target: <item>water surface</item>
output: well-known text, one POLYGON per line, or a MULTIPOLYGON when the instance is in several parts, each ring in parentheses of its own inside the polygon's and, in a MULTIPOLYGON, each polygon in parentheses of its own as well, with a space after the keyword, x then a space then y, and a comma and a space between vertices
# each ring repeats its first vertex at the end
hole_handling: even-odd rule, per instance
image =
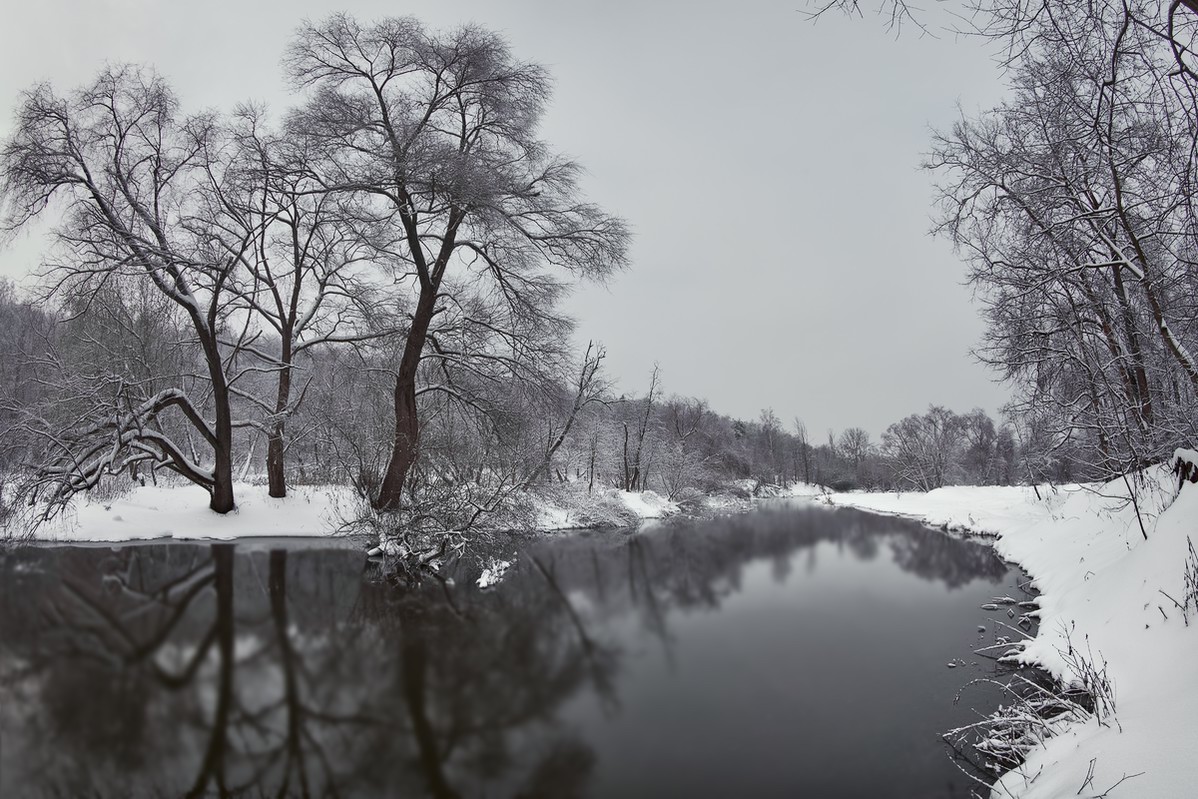
POLYGON ((444 572, 452 586, 433 580, 418 586, 390 584, 355 549, 281 542, 23 548, 0 554, 0 795, 7 797, 247 796, 622 797, 964 797, 976 786, 947 757, 939 734, 997 706, 996 692, 976 687, 954 701, 965 682, 995 674, 995 665, 971 651, 1011 632, 996 623, 1007 618, 978 608, 995 596, 1018 596, 1023 575, 1005 566, 985 544, 962 541, 908 522, 848 510, 780 507, 707 522, 672 523, 652 530, 578 534, 520 545, 516 564, 498 587, 475 589, 478 562, 449 563, 444 572))

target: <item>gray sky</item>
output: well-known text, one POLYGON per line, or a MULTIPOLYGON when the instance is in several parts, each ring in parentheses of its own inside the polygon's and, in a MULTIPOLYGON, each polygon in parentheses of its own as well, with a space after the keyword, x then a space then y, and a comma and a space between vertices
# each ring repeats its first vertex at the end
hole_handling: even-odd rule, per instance
MULTIPOLYGON (((958 102, 969 111, 991 105, 1000 97, 1000 76, 978 42, 885 33, 879 18, 804 20, 805 0, 680 1, 416 0, 405 2, 283 0, 189 3, 142 0, 43 0, 7 6, 0 37, 0 133, 7 135, 19 90, 45 79, 65 91, 88 81, 106 61, 151 63, 172 82, 186 109, 227 108, 244 99, 287 105, 277 60, 299 20, 345 9, 364 19, 409 13, 438 28, 472 20, 507 34, 518 57, 548 65, 558 86, 544 126, 545 138, 587 166, 589 196, 630 221, 636 233, 632 268, 603 286, 584 286, 569 300, 581 343, 592 337, 607 344, 609 368, 623 391, 644 392, 654 360, 661 364, 665 391, 705 397, 716 410, 751 419, 770 405, 786 423, 801 415, 814 437, 856 424, 877 435, 890 423, 935 401, 963 412, 979 405, 994 413, 1007 395, 968 354, 983 329, 962 278, 964 269, 945 242, 928 238, 930 177, 918 168, 932 128, 952 124, 958 102)), ((17 278, 39 259, 40 240, 28 236, 0 254, 0 275, 17 278)))

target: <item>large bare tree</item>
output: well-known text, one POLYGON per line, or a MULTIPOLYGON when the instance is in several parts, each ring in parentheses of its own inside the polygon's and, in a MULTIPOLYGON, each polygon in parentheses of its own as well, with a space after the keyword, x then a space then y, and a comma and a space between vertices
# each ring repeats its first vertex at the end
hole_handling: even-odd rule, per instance
MULTIPOLYGON (((21 228, 54 206, 63 213, 57 232, 60 256, 44 273, 52 294, 85 299, 118 280, 135 280, 149 286, 179 310, 199 349, 207 402, 176 386, 145 394, 121 379, 107 396, 95 393, 90 409, 65 430, 44 429, 49 453, 40 472, 41 485, 49 489, 50 507, 60 505, 75 492, 93 487, 105 474, 143 466, 168 469, 207 489, 212 510, 223 513, 233 510, 232 457, 234 425, 230 391, 241 375, 234 362, 248 330, 229 315, 230 285, 238 268, 238 255, 214 240, 195 190, 198 184, 222 180, 219 133, 211 116, 180 117, 175 96, 158 76, 129 67, 106 68, 92 85, 62 97, 46 84, 26 91, 18 111, 15 130, 0 154, 6 228, 21 228), (209 453, 204 463, 192 458, 184 444, 164 432, 161 420, 169 410, 178 413, 209 453)), ((253 244, 247 235, 236 247, 247 249, 253 244)))
MULTIPOLYGON (((580 198, 578 164, 555 154, 538 136, 537 127, 549 94, 550 78, 542 67, 516 59, 501 36, 474 26, 433 34, 412 18, 390 18, 366 25, 344 14, 301 26, 284 59, 292 80, 310 93, 307 104, 291 117, 291 133, 305 138, 323 154, 318 175, 326 190, 356 195, 393 219, 402 234, 393 253, 406 265, 397 282, 412 298, 407 338, 394 375, 395 444, 374 505, 382 511, 399 508, 405 483, 420 451, 421 414, 418 401, 421 362, 427 357, 443 357, 462 364, 472 353, 436 352, 429 344, 437 316, 454 311, 462 325, 486 328, 491 320, 475 318, 474 306, 455 303, 464 290, 511 310, 515 319, 546 309, 559 292, 549 269, 597 278, 624 264, 628 234, 623 222, 580 198)), ((515 353, 520 351, 519 330, 498 331, 515 353)))

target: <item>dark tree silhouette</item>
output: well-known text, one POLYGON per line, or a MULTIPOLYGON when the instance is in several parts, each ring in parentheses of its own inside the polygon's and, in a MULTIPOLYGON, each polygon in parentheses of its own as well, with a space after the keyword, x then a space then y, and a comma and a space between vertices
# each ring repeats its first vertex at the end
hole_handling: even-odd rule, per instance
POLYGON ((374 504, 381 510, 399 509, 406 479, 420 452, 420 393, 434 390, 458 396, 453 386, 440 381, 420 386, 420 365, 426 358, 496 377, 495 365, 511 374, 527 344, 528 326, 520 321, 545 316, 560 284, 545 268, 597 278, 624 264, 628 234, 622 221, 579 199, 578 164, 555 155, 537 136, 537 125, 549 93, 549 77, 542 67, 515 59, 502 37, 473 25, 437 35, 412 18, 391 18, 367 26, 346 15, 334 15, 319 24, 304 24, 287 52, 286 64, 294 83, 311 91, 311 101, 292 117, 291 130, 322 150, 319 178, 328 190, 362 196, 395 222, 400 233, 392 253, 404 263, 400 281, 414 296, 405 346, 394 372, 395 444, 374 504), (440 314, 455 319, 458 327, 490 329, 503 343, 504 355, 438 345, 434 322, 440 314), (470 296, 487 300, 480 308, 470 296))

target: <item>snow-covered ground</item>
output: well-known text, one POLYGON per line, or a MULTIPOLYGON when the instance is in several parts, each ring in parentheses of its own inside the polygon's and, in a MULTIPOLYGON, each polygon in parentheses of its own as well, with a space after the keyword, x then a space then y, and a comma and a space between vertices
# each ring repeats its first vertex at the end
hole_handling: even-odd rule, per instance
POLYGON ((84 496, 73 500, 61 515, 35 529, 35 538, 52 541, 127 541, 170 537, 177 538, 229 539, 257 536, 332 536, 346 520, 354 518, 359 509, 359 501, 351 488, 339 486, 292 486, 286 499, 269 498, 266 485, 235 484, 236 510, 223 516, 208 510, 208 494, 200 487, 190 484, 135 487, 123 495, 107 500, 84 496))
MULTIPOLYGON (((228 539, 263 536, 331 536, 366 510, 351 488, 344 486, 292 486, 286 499, 270 498, 265 485, 242 483, 235 484, 236 510, 224 516, 208 511, 208 496, 204 490, 191 484, 136 487, 117 497, 103 500, 85 496, 73 500, 61 515, 33 530, 35 539, 64 542, 109 542, 163 538, 196 539, 228 539)), ((567 494, 559 504, 548 498, 538 498, 536 529, 548 531, 609 524, 635 524, 637 520, 656 519, 679 512, 678 505, 652 491, 632 492, 598 488, 584 501, 567 494)))
POLYGON ((640 520, 661 518, 679 512, 679 506, 654 491, 635 492, 606 488, 596 488, 590 492, 584 491, 580 485, 573 485, 548 495, 538 496, 534 501, 536 508, 536 529, 544 531, 567 530, 635 522, 640 520))
POLYGON ((1176 479, 1162 466, 1145 473, 1145 489, 1138 501, 1148 538, 1144 538, 1124 482, 1041 490, 1042 499, 1029 487, 953 487, 922 493, 853 493, 832 495, 828 503, 917 518, 931 525, 995 535, 997 552, 1029 571, 1040 594, 1040 633, 1024 649, 1020 659, 1039 665, 1068 684, 1077 678, 1066 657, 1071 647, 1105 666, 1114 688, 1117 721, 1102 726, 1095 719, 1073 727, 1032 752, 1022 769, 1008 773, 993 789, 993 797, 1111 797, 1173 799, 1198 796, 1198 615, 1191 605, 1189 627, 1171 598, 1184 603, 1184 578, 1190 537, 1198 547, 1198 485, 1186 485, 1178 494, 1176 479))
POLYGON ((827 487, 812 483, 796 482, 789 485, 785 495, 786 496, 797 498, 812 498, 828 494, 830 491, 827 487))
MULTIPOLYGON (((262 536, 327 536, 337 534, 345 524, 368 511, 349 486, 290 486, 287 499, 269 498, 266 485, 244 482, 235 485, 236 510, 224 516, 208 511, 205 490, 191 484, 139 486, 115 498, 101 499, 86 495, 74 499, 61 515, 33 530, 38 540, 108 542, 165 538, 196 539, 227 539, 262 536)), ((534 496, 536 530, 553 531, 603 526, 635 524, 640 520, 660 519, 681 512, 680 505, 653 491, 634 492, 598 487, 588 493, 581 485, 572 485, 534 496)), ((828 490, 820 486, 796 483, 783 490, 766 485, 761 498, 822 496, 828 490)), ((700 505, 710 512, 733 511, 748 508, 748 500, 729 494, 704 496, 700 505)))

